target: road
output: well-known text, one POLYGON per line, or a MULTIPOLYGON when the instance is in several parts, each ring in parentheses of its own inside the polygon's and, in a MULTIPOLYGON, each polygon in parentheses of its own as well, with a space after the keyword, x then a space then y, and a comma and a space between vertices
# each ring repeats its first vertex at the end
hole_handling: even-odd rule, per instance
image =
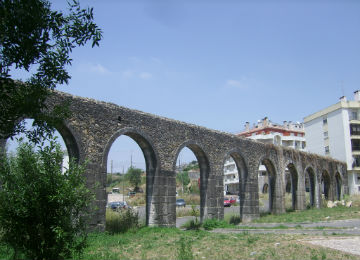
MULTIPOLYGON (((138 207, 134 207, 134 211, 135 209, 139 214, 139 218, 141 221, 146 219, 145 210, 145 206, 140 206, 138 207)), ((185 223, 191 219, 193 219, 193 217, 191 216, 187 216, 185 217, 181 217, 176 219, 176 227, 180 227, 185 223)), ((224 213, 232 213, 239 214, 239 206, 232 206, 230 207, 225 207, 224 209, 224 213)), ((191 209, 191 206, 187 206, 187 208, 191 209)))

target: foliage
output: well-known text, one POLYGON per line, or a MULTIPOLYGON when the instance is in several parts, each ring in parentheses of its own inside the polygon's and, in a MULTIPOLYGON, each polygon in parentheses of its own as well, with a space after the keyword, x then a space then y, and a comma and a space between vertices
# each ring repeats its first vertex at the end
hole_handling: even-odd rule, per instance
POLYGON ((185 193, 180 196, 185 200, 187 205, 200 205, 200 195, 198 194, 191 194, 185 193))
POLYGON ((226 221, 222 220, 214 219, 206 219, 203 223, 202 225, 205 230, 211 230, 217 228, 222 228, 233 227, 233 225, 229 225, 226 221))
POLYGON ((183 171, 187 171, 186 172, 190 170, 199 170, 199 166, 198 161, 194 160, 195 161, 191 161, 183 170, 183 171))
POLYGON ((112 234, 119 233, 123 233, 129 230, 130 229, 135 229, 139 228, 138 215, 139 214, 131 209, 126 209, 116 212, 108 209, 106 213, 106 231, 112 234))
POLYGON ((200 189, 198 183, 198 181, 197 180, 193 180, 191 181, 191 185, 189 189, 189 190, 191 194, 200 194, 200 189))
POLYGON ((177 259, 183 260, 187 260, 195 258, 194 257, 192 253, 191 242, 183 237, 182 236, 178 242, 177 259))
POLYGON ((137 190, 140 184, 142 179, 141 180, 142 169, 137 168, 133 167, 130 167, 127 172, 125 176, 125 177, 130 183, 132 185, 135 187, 135 191, 137 190))
POLYGON ((68 83, 70 76, 66 69, 73 62, 69 55, 75 47, 85 45, 88 41, 92 41, 92 46, 98 45, 102 37, 102 32, 93 21, 93 8, 82 9, 79 2, 75 0, 69 1, 67 13, 51 10, 51 3, 46 0, 1 0, 0 5, 0 110, 2 111, 0 119, 0 138, 6 139, 21 132, 26 133, 31 140, 39 142, 38 136, 47 134, 53 131, 53 124, 54 118, 59 120, 67 115, 66 111, 62 111, 61 106, 56 107, 52 113, 44 113, 46 96, 59 84, 68 83), (25 82, 19 82, 11 75, 14 70, 26 71, 30 76, 25 82), (23 121, 18 120, 24 117, 33 117, 35 130, 26 130, 23 121))
POLYGON ((188 172, 186 171, 182 171, 184 172, 179 172, 176 177, 179 182, 184 186, 186 186, 190 183, 190 179, 188 175, 188 172))
POLYGON ((62 166, 63 154, 60 146, 53 138, 47 146, 38 146, 36 151, 34 145, 27 143, 20 144, 15 155, 4 155, 0 164, 0 181, 1 185, 0 194, 0 229, 2 233, 1 241, 13 249, 15 260, 21 252, 29 259, 61 259, 68 258, 74 253, 80 254, 86 245, 86 225, 88 220, 90 207, 93 197, 87 188, 83 177, 84 167, 71 161, 69 165, 69 169, 62 173, 62 166))

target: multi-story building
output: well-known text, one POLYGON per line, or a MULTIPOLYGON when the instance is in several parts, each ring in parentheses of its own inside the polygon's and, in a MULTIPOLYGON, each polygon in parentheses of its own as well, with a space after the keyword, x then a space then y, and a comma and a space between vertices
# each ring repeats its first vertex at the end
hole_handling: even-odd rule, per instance
POLYGON ((360 193, 360 91, 354 91, 354 100, 347 101, 346 97, 341 97, 339 102, 315 113, 304 118, 304 123, 307 142, 307 151, 326 156, 330 156, 337 159, 347 162, 348 182, 349 190, 350 194, 360 193))
MULTIPOLYGON (((270 143, 287 147, 290 147, 299 150, 305 150, 306 144, 303 124, 298 122, 284 121, 282 125, 271 122, 266 116, 264 119, 259 121, 251 127, 248 121, 245 125, 245 130, 237 134, 236 135, 245 137, 266 143, 270 143)), ((226 159, 224 167, 224 189, 226 193, 238 194, 239 190, 239 180, 238 171, 234 161, 231 157, 226 159)), ((267 190, 268 185, 267 178, 266 169, 264 165, 259 165, 259 190, 265 193, 267 190)))

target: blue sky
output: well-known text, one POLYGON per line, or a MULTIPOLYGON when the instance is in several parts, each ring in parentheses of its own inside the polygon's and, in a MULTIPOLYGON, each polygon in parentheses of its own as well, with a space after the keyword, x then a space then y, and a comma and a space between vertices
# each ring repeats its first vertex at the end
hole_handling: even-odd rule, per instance
MULTIPOLYGON (((58 87, 63 91, 77 95, 115 103, 119 105, 223 131, 234 133, 241 131, 246 121, 253 123, 266 116, 275 122, 290 121, 302 121, 304 117, 332 104, 338 102, 340 96, 345 95, 351 100, 354 91, 360 88, 360 1, 335 0, 323 1, 284 1, 186 0, 123 1, 117 0, 89 1, 81 0, 81 5, 94 7, 95 21, 102 28, 104 37, 99 48, 78 48, 73 53, 73 65, 69 68, 72 78, 69 85, 58 87)), ((120 151, 131 150, 130 144, 123 144, 121 148, 117 148, 113 160, 120 156, 120 151)), ((65 1, 52 1, 55 8, 66 9, 65 1)), ((135 161, 143 160, 141 153, 135 161)))

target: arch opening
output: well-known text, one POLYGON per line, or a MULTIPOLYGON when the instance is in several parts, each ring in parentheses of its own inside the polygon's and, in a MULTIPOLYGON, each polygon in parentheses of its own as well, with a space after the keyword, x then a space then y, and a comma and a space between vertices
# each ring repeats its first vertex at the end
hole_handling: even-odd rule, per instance
POLYGON ((341 200, 342 194, 342 180, 341 176, 339 172, 336 172, 335 177, 336 186, 335 184, 336 191, 335 191, 336 193, 336 198, 337 200, 341 200))
POLYGON ((177 178, 177 195, 176 199, 177 203, 176 212, 177 217, 185 215, 191 215, 191 205, 194 205, 201 222, 205 216, 206 198, 209 173, 209 165, 207 157, 201 147, 196 144, 191 143, 189 144, 185 144, 179 151, 176 161, 179 162, 180 166, 175 166, 175 170, 177 178), (181 205, 183 202, 179 199, 184 199, 186 205, 183 209, 181 205), (183 183, 185 179, 186 183, 183 183))
POLYGON ((106 190, 107 209, 106 213, 110 214, 111 211, 119 211, 131 207, 137 211, 139 217, 139 221, 144 222, 148 226, 151 221, 151 207, 154 179, 157 168, 157 162, 156 155, 149 141, 142 135, 134 131, 129 130, 115 135, 111 139, 106 149, 105 154, 106 182, 105 186, 106 190))
POLYGON ((321 193, 323 196, 325 200, 329 200, 330 196, 330 177, 329 173, 325 170, 322 172, 321 179, 321 193))
POLYGON ((315 173, 312 168, 310 168, 310 167, 306 169, 305 174, 305 195, 306 207, 309 208, 314 207, 315 205, 315 173))
POLYGON ((246 165, 243 157, 237 152, 232 152, 227 156, 225 157, 224 162, 224 214, 233 214, 231 221, 235 224, 240 222, 244 213, 244 208, 246 193, 246 183, 248 174, 246 165))
POLYGON ((275 168, 272 162, 268 159, 263 159, 260 164, 259 167, 258 179, 259 181, 259 190, 261 190, 264 192, 259 194, 259 208, 260 212, 265 213, 269 213, 274 211, 275 197, 276 174, 275 168))
POLYGON ((295 210, 296 208, 297 203, 298 179, 298 174, 295 165, 291 163, 287 165, 285 172, 286 193, 285 196, 285 206, 286 210, 295 210), (290 194, 290 199, 289 197, 290 194))
MULTIPOLYGON (((67 169, 70 160, 75 160, 75 162, 79 162, 80 154, 78 146, 75 138, 70 129, 64 124, 59 124, 55 126, 55 130, 52 136, 56 137, 56 141, 59 143, 64 154, 63 163, 63 171, 67 169)), ((15 152, 18 145, 18 140, 23 138, 23 141, 29 141, 24 134, 18 134, 13 137, 13 139, 8 138, 8 139, 1 142, 1 150, 6 150, 10 152, 15 152)), ((28 130, 33 130, 33 124, 34 120, 28 118, 24 119, 25 129, 28 130)), ((45 140, 44 144, 46 145, 47 141, 45 140)))

